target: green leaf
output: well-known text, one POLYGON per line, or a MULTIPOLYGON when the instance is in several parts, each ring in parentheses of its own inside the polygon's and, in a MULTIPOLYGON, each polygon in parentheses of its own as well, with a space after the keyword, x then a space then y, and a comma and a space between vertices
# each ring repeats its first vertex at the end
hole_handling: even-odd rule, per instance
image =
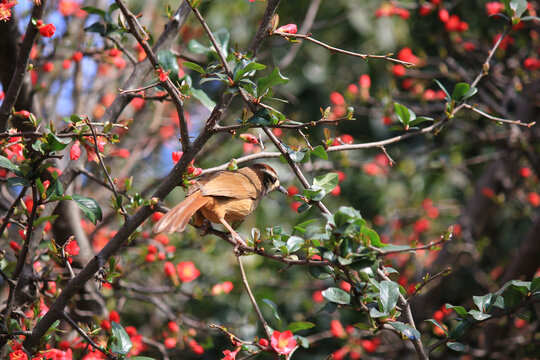
POLYGON ((8 178, 7 183, 11 186, 29 186, 31 185, 29 181, 25 178, 19 177, 10 177, 12 178, 8 178))
POLYGON ((311 154, 316 156, 324 160, 326 160, 328 159, 328 155, 323 146, 321 145, 316 146, 311 152, 311 154))
POLYGON ((34 226, 38 226, 43 223, 47 221, 53 221, 60 215, 49 215, 51 216, 41 217, 39 218, 34 221, 34 226))
POLYGON ((310 322, 304 322, 298 321, 300 322, 293 322, 288 325, 286 329, 286 330, 290 330, 291 332, 295 333, 298 331, 312 328, 316 326, 314 323, 310 322))
POLYGON ((48 134, 47 135, 47 141, 49 145, 50 151, 57 151, 62 150, 71 142, 71 138, 61 138, 57 137, 54 133, 50 133, 48 134))
POLYGON ((324 280, 332 277, 333 269, 329 266, 310 266, 309 269, 310 274, 317 279, 324 280))
POLYGON ((442 89, 446 96, 446 99, 447 101, 451 99, 451 97, 448 91, 447 90, 438 80, 434 79, 434 82, 442 89))
POLYGON ((396 115, 401 123, 407 128, 410 126, 410 122, 416 119, 416 114, 410 109, 396 102, 394 104, 394 110, 396 115))
POLYGON ((310 207, 311 209, 311 205, 307 203, 303 203, 297 210, 299 214, 300 213, 307 211, 310 207))
POLYGON ((461 306, 454 306, 448 303, 445 305, 446 309, 453 309, 461 318, 465 319, 469 317, 469 316, 465 308, 461 306))
POLYGON ((253 71, 262 70, 266 68, 266 66, 262 64, 254 62, 250 62, 250 63, 246 65, 243 69, 237 71, 234 75, 233 81, 236 83, 237 82, 244 77, 244 75, 249 73, 253 71))
POLYGON ((192 87, 190 90, 191 91, 191 95, 196 99, 206 108, 211 112, 212 112, 216 105, 216 104, 203 90, 197 89, 192 87))
POLYGON ((538 278, 534 278, 531 283, 530 288, 531 293, 536 292, 538 290, 540 290, 540 277, 536 277, 538 278))
POLYGON ((458 338, 465 333, 474 322, 475 321, 469 318, 470 319, 468 319, 460 322, 450 331, 449 338, 453 339, 457 339, 458 338))
POLYGON ((82 195, 75 194, 71 196, 73 200, 79 207, 87 218, 95 225, 99 219, 100 222, 102 219, 102 211, 98 203, 94 199, 81 196, 82 195))
MULTIPOLYGON (((470 85, 469 84, 464 82, 457 83, 452 94, 451 98, 457 101, 460 100, 465 97, 466 93, 467 95, 471 89, 470 85)), ((471 95, 469 97, 473 95, 477 91, 473 91, 475 92, 471 95)))
POLYGON ((319 186, 323 189, 325 193, 329 193, 338 185, 339 179, 339 175, 336 173, 329 173, 324 175, 316 177, 314 180, 313 184, 319 186))
POLYGON ((262 301, 270 307, 272 311, 273 315, 278 321, 278 326, 280 329, 281 325, 281 319, 278 312, 277 306, 275 303, 268 299, 262 299, 262 301))
POLYGON ((396 306, 399 294, 399 285, 392 281, 385 280, 380 282, 380 288, 379 286, 380 294, 380 301, 384 312, 389 312, 393 310, 396 306))
POLYGON ((202 74, 206 74, 206 71, 199 65, 195 63, 191 62, 185 62, 181 64, 188 68, 198 72, 202 74))
POLYGON ((491 315, 489 314, 484 313, 477 310, 470 310, 468 313, 476 320, 481 321, 487 319, 491 317, 491 315))
MULTIPOLYGON (((214 36, 218 44, 220 45, 222 52, 226 58, 228 57, 229 49, 229 45, 230 35, 229 31, 225 28, 222 28, 212 33, 214 36)), ((213 46, 212 49, 213 51, 213 46)))
POLYGON ((478 308, 482 313, 484 313, 488 311, 491 303, 492 295, 493 294, 486 294, 488 295, 480 296, 473 296, 473 301, 478 308))
POLYGON ((478 91, 479 90, 475 87, 470 87, 470 88, 463 96, 464 99, 467 99, 475 95, 478 91))
POLYGON ((305 233, 306 231, 307 226, 312 223, 318 221, 317 219, 310 219, 294 226, 294 229, 297 230, 302 233, 305 233))
POLYGON ((201 43, 194 39, 193 39, 189 41, 187 46, 189 51, 196 54, 206 54, 212 51, 212 47, 205 46, 201 44, 201 43))
POLYGON ((23 174, 21 172, 19 167, 11 162, 8 158, 5 157, 0 155, 0 167, 3 168, 7 169, 19 176, 23 176, 23 174))
POLYGON ((387 317, 389 314, 386 312, 381 312, 376 308, 374 307, 370 309, 370 317, 375 318, 387 317))
POLYGON ((105 26, 101 23, 100 22, 96 22, 85 28, 84 27, 84 31, 89 32, 97 33, 101 35, 101 36, 105 36, 106 34, 106 30, 105 26))
POLYGON ((174 54, 171 50, 167 49, 158 51, 157 55, 157 59, 162 68, 166 71, 170 71, 169 76, 170 80, 174 83, 179 82, 179 68, 176 56, 174 54))
POLYGON ((432 319, 426 319, 425 321, 433 324, 439 328, 445 333, 446 337, 448 337, 448 332, 446 328, 438 322, 436 320, 432 319))
POLYGON ((247 120, 249 123, 260 126, 264 126, 271 125, 272 123, 272 119, 268 110, 269 109, 263 108, 261 108, 255 112, 254 115, 247 120))
POLYGON ((433 121, 433 118, 427 117, 426 117, 420 116, 422 117, 417 117, 415 120, 411 121, 409 125, 412 127, 412 126, 416 126, 424 122, 429 121, 433 121))
POLYGON ((388 322, 388 324, 392 326, 392 327, 411 340, 419 340, 421 336, 419 332, 414 328, 407 324, 397 321, 395 322, 388 322))
POLYGON ((298 236, 292 236, 287 240, 286 245, 288 252, 288 253, 292 253, 300 249, 303 244, 306 243, 304 239, 298 236))
POLYGON ((113 321, 111 325, 112 325, 112 331, 114 338, 115 336, 116 341, 114 341, 111 347, 111 351, 116 354, 121 355, 127 355, 133 345, 127 333, 123 327, 119 324, 113 321))
POLYGON ((453 341, 449 342, 447 342, 446 346, 452 350, 456 351, 461 352, 465 350, 465 346, 461 343, 453 341))
POLYGON ((346 305, 350 303, 350 294, 339 288, 331 287, 321 292, 323 296, 326 300, 339 304, 341 304, 346 305))
POLYGON ((49 201, 51 197, 56 196, 61 196, 64 194, 64 190, 62 185, 60 181, 56 178, 49 186, 46 191, 46 196, 49 201))
POLYGON ((90 14, 95 14, 101 16, 99 17, 104 17, 106 13, 104 10, 95 7, 89 6, 85 6, 87 7, 81 7, 81 10, 83 10, 90 14))
POLYGON ((274 69, 271 74, 265 77, 260 79, 257 81, 258 89, 258 93, 263 95, 265 91, 269 89, 273 86, 279 84, 284 84, 288 82, 289 80, 288 78, 283 76, 280 72, 278 68, 274 68, 274 69))

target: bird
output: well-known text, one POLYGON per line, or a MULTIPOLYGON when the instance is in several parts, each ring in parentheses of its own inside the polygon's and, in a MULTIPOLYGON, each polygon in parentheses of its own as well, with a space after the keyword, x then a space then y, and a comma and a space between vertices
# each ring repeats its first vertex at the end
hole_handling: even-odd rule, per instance
POLYGON ((185 199, 165 214, 154 226, 152 230, 154 234, 164 232, 170 234, 184 231, 189 221, 193 217, 193 226, 200 227, 209 222, 223 224, 239 245, 247 245, 230 224, 242 221, 257 208, 260 200, 272 191, 277 191, 288 194, 285 188, 281 187, 276 171, 267 164, 255 163, 237 170, 226 170, 209 173, 202 176, 188 189, 185 199))

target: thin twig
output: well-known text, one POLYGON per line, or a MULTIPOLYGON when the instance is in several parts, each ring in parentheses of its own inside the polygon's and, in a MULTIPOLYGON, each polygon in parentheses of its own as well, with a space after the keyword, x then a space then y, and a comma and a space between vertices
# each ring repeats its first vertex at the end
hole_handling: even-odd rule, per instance
POLYGON ((403 65, 407 67, 412 67, 416 65, 410 62, 404 61, 390 57, 392 54, 383 55, 363 54, 355 52, 344 50, 327 44, 315 39, 311 37, 311 34, 292 34, 274 31, 271 35, 275 35, 283 37, 287 39, 304 39, 308 41, 316 44, 332 52, 342 53, 348 55, 361 58, 365 60, 368 59, 380 59, 385 60, 403 65))
POLYGON ((19 202, 24 196, 28 188, 28 186, 24 186, 18 196, 13 203, 5 216, 2 221, 2 223, 0 226, 0 237, 1 237, 8 224, 9 224, 10 218, 19 202))
POLYGON ((85 120, 91 130, 94 141, 94 145, 95 151, 99 161, 99 163, 109 182, 110 188, 113 192, 115 196, 115 200, 116 204, 120 207, 120 211, 121 215, 123 215, 125 219, 129 218, 129 215, 125 209, 122 202, 117 201, 120 197, 120 196, 112 179, 108 171, 101 154, 98 144, 98 140, 95 132, 87 117, 85 120))
MULTIPOLYGON (((130 11, 122 0, 115 0, 124 16, 126 18, 129 25, 131 34, 134 36, 143 49, 149 61, 155 69, 161 68, 156 56, 148 44, 147 34, 141 35, 143 29, 135 15, 130 11)), ((165 81, 160 83, 165 89, 171 98, 176 108, 178 115, 182 147, 184 152, 190 147, 189 133, 183 107, 183 103, 179 95, 180 95, 179 91, 169 78, 165 81)))
POLYGON ((484 112, 473 106, 466 104, 465 103, 465 107, 491 120, 512 124, 523 126, 530 128, 536 124, 536 122, 524 123, 519 120, 511 120, 493 116, 489 114, 484 112))
POLYGON ((141 87, 142 88, 132 89, 118 89, 120 94, 138 93, 158 86, 162 83, 160 82, 156 82, 149 85, 141 87))
POLYGON ((95 349, 96 349, 102 353, 109 359, 116 359, 116 356, 115 356, 111 354, 104 348, 100 345, 96 344, 88 335, 86 332, 81 329, 75 321, 64 312, 62 312, 61 317, 72 326, 73 329, 78 333, 95 349))
POLYGON ((410 302, 414 296, 416 296, 421 290, 424 287, 429 283, 434 280, 440 277, 448 276, 451 272, 453 270, 449 267, 447 267, 447 268, 443 270, 432 276, 430 276, 426 279, 421 282, 421 283, 407 299, 407 302, 411 303, 410 302))
POLYGON ((237 256, 237 260, 239 265, 240 270, 242 279, 244 286, 256 313, 260 320, 268 339, 270 339, 272 334, 270 333, 268 325, 262 314, 254 297, 251 291, 245 272, 243 265, 241 256, 237 256))

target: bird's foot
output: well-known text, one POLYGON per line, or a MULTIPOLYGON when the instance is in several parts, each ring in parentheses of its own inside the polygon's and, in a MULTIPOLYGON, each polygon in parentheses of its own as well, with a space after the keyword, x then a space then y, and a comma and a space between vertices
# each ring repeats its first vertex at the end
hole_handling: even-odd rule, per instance
POLYGON ((212 229, 211 222, 205 219, 200 227, 201 231, 201 235, 203 236, 207 235, 210 229, 212 229))

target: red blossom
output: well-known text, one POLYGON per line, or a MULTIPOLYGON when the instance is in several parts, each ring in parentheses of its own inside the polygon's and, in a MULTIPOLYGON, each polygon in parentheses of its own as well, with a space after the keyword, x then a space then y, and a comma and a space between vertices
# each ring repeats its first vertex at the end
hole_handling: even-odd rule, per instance
POLYGON ((170 70, 166 72, 161 68, 159 68, 156 70, 156 74, 158 75, 160 83, 161 82, 166 82, 168 78, 168 76, 170 72, 170 70))
POLYGON ((536 207, 540 206, 540 196, 539 194, 534 192, 530 192, 527 196, 529 202, 532 206, 536 207))
POLYGON ((430 221, 424 218, 419 218, 413 225, 413 229, 415 233, 419 234, 424 232, 428 230, 429 229, 431 224, 430 221))
POLYGON ((78 160, 81 154, 80 144, 79 141, 76 141, 72 146, 70 150, 70 159, 74 160, 78 160))
POLYGON ((76 62, 80 62, 81 61, 83 57, 83 53, 79 51, 77 52, 75 52, 72 56, 72 60, 76 62))
POLYGON ((164 269, 165 273, 168 277, 172 277, 176 275, 176 269, 173 263, 169 261, 168 261, 164 263, 164 269))
POLYGON ((532 173, 531 169, 526 167, 521 167, 519 171, 520 176, 524 177, 525 178, 529 178, 532 174, 532 173))
POLYGON ((358 93, 358 86, 355 84, 349 84, 347 87, 347 91, 352 94, 353 94, 353 95, 358 93))
POLYGON ((77 1, 71 0, 60 0, 58 4, 58 11, 64 16, 69 16, 74 14, 78 11, 80 10, 79 5, 77 1))
POLYGON ((188 346, 191 348, 194 353, 200 355, 204 353, 204 350, 202 346, 197 343, 194 339, 193 339, 188 342, 188 346))
POLYGON ((493 2, 489 2, 485 4, 486 11, 489 16, 494 15, 498 13, 503 13, 505 8, 503 3, 495 1, 493 2))
POLYGON ((54 34, 56 30, 54 24, 50 23, 45 25, 39 26, 39 31, 42 37, 52 37, 54 34))
POLYGON ((76 240, 72 240, 70 243, 65 246, 65 250, 70 256, 74 256, 78 255, 80 251, 80 247, 78 245, 76 240))
POLYGON ((194 280, 200 275, 200 271, 196 268, 193 262, 189 261, 186 261, 178 263, 176 268, 177 270, 179 279, 183 282, 190 282, 194 280))
POLYGON ((392 70, 391 70, 393 75, 399 77, 401 77, 405 75, 406 70, 404 66, 402 65, 396 64, 398 65, 393 65, 392 70))
POLYGON ((271 337, 271 345, 274 350, 279 354, 286 355, 292 352, 297 345, 297 341, 293 337, 293 333, 289 330, 282 332, 275 330, 271 337))
POLYGON ((182 151, 175 151, 177 152, 172 152, 172 159, 174 164, 178 164, 177 163, 180 159, 182 157, 183 153, 182 151))
POLYGON ((400 60, 412 63, 418 66, 420 62, 420 58, 419 58, 413 54, 411 49, 407 47, 405 47, 398 52, 397 57, 400 60))
POLYGON ((291 34, 293 34, 297 33, 297 25, 295 24, 288 24, 280 27, 275 31, 278 32, 291 34))
POLYGON ((51 62, 45 62, 42 67, 43 71, 47 73, 53 71, 54 69, 54 64, 51 62))
POLYGON ((11 8, 17 4, 17 1, 2 1, 2 3, 0 3, 0 21, 7 21, 10 19, 11 15, 11 8))
POLYGON ((121 149, 116 149, 112 151, 111 150, 110 156, 114 156, 122 158, 129 158, 130 154, 130 152, 129 150, 120 148, 121 149))
POLYGON ((330 95, 330 102, 334 105, 338 106, 343 105, 345 105, 345 101, 344 96, 337 92, 332 92, 330 95))
POLYGON ((443 8, 439 10, 438 15, 439 18, 441 22, 445 23, 449 20, 450 16, 448 10, 447 10, 444 8, 443 8))
POLYGON ((170 331, 174 333, 178 333, 180 331, 180 327, 179 326, 176 322, 170 321, 169 321, 167 325, 167 326, 170 331))
POLYGON ((258 342, 261 347, 268 347, 269 345, 269 341, 267 339, 263 338, 260 338, 258 342))
POLYGON ((226 355, 221 359, 224 360, 235 360, 236 358, 237 353, 241 350, 241 348, 237 348, 237 349, 231 352, 230 350, 225 350, 223 351, 223 355, 226 355))
POLYGON ((169 337, 165 339, 164 344, 167 349, 171 349, 175 347, 177 343, 177 339, 172 337, 169 337))
POLYGON ((361 344, 365 351, 369 353, 375 352, 380 343, 380 339, 376 338, 371 340, 366 339, 361 341, 361 344))
POLYGON ((251 134, 247 133, 244 133, 239 135, 239 138, 243 141, 247 143, 255 144, 259 142, 258 141, 257 137, 251 134))
POLYGON ((339 196, 341 192, 341 189, 339 185, 335 185, 337 186, 330 192, 330 195, 335 196, 339 196))
POLYGON ((330 323, 330 331, 333 336, 337 338, 345 338, 347 335, 345 330, 343 326, 340 322, 339 320, 332 320, 330 323))
POLYGON ((369 75, 365 74, 364 74, 360 76, 359 81, 360 87, 369 89, 371 86, 371 79, 369 75))

